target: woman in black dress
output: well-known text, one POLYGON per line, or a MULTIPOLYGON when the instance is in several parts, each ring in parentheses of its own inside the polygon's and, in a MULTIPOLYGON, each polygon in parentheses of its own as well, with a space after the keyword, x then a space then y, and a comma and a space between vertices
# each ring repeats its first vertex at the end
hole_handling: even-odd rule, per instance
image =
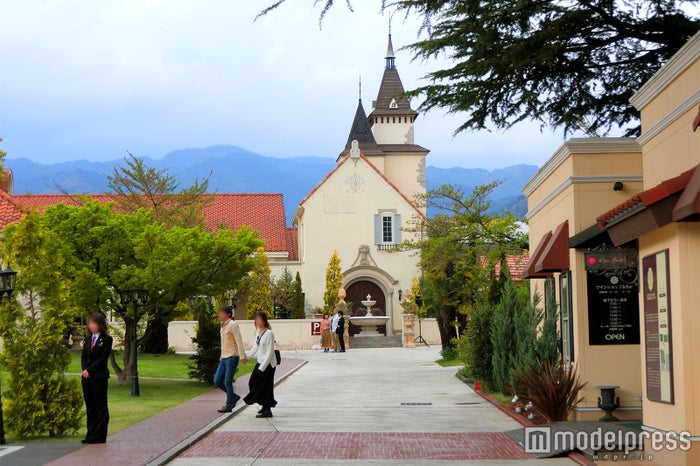
POLYGON ((274 347, 275 338, 269 324, 267 315, 262 312, 258 312, 255 316, 255 323, 257 331, 255 343, 251 349, 245 353, 248 358, 256 358, 257 362, 255 367, 249 378, 249 393, 244 399, 245 403, 249 405, 256 403, 262 406, 256 417, 261 418, 268 418, 273 416, 271 408, 276 406, 277 403, 274 398, 274 386, 275 370, 277 363, 274 347))
POLYGON ((100 313, 95 313, 88 318, 87 329, 81 358, 82 368, 82 388, 86 406, 87 418, 87 434, 82 443, 105 443, 107 437, 109 417, 108 404, 108 386, 109 372, 107 364, 112 350, 113 340, 109 333, 105 316, 100 313))

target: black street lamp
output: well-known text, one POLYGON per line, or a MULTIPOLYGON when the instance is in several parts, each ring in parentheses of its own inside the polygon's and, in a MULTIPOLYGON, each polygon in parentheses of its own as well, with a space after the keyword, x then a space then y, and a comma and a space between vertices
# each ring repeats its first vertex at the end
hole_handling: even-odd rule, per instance
MULTIPOLYGON (((0 300, 5 298, 10 299, 14 291, 17 272, 8 267, 8 268, 0 271, 0 300)), ((1 385, 0 388, 0 445, 5 445, 6 443, 2 405, 2 400, 1 385)))
POLYGON ((232 292, 228 292, 223 298, 222 303, 225 306, 229 306, 235 309, 237 306, 238 302, 238 298, 232 292))
POLYGON ((131 302, 133 305, 133 319, 132 340, 133 362, 131 382, 131 396, 133 397, 140 396, 139 381, 138 382, 137 349, 137 328, 138 316, 137 309, 139 305, 145 305, 148 301, 149 298, 147 290, 136 288, 129 288, 119 291, 121 303, 126 306, 131 302))

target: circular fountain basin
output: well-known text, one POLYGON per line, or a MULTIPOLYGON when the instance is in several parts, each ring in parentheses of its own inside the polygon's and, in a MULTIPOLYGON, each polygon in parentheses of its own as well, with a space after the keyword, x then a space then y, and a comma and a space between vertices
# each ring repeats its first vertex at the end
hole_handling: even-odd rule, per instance
POLYGON ((362 327, 362 332, 354 336, 357 337, 381 336, 382 334, 377 331, 376 327, 379 326, 384 325, 388 322, 389 318, 388 316, 375 316, 369 315, 367 316, 354 316, 349 318, 350 322, 354 325, 362 327))

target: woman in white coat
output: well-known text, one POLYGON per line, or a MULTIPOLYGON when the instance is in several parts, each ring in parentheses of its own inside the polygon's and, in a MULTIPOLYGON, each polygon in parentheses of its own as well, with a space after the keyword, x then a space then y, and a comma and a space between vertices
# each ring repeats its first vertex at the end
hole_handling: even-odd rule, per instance
POLYGON ((275 338, 269 324, 267 315, 262 312, 258 312, 255 316, 255 324, 257 331, 255 343, 251 349, 245 353, 248 358, 256 358, 257 362, 255 367, 249 378, 249 393, 244 399, 245 403, 249 405, 256 403, 262 406, 256 417, 261 418, 268 418, 273 416, 271 409, 277 405, 277 403, 274 398, 274 386, 275 370, 277 363, 274 347, 275 338))

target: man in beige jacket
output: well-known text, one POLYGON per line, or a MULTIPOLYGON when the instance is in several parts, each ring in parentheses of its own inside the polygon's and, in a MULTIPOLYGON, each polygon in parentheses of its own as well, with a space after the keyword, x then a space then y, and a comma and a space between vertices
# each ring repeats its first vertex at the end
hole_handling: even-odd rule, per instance
POLYGON ((229 306, 222 306, 219 311, 219 318, 221 322, 220 336, 221 340, 221 353, 219 362, 214 379, 214 384, 222 390, 226 392, 226 404, 217 412, 224 413, 230 413, 233 409, 241 397, 234 392, 233 381, 239 362, 245 364, 247 361, 239 326, 233 319, 233 307, 229 306))

